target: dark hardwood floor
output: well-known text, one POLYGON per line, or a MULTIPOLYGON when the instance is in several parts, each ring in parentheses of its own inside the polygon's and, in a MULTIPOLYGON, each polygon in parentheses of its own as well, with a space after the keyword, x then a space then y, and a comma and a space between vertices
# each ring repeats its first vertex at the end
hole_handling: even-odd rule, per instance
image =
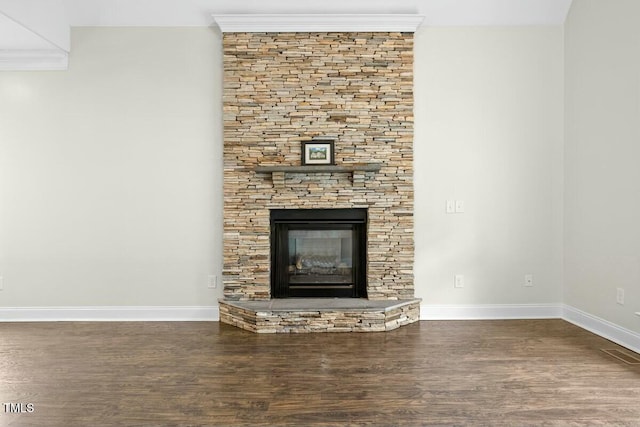
POLYGON ((640 426, 640 365, 629 365, 602 352, 602 348, 620 347, 561 320, 420 322, 388 333, 277 335, 257 335, 215 322, 49 323, 0 323, 0 426, 165 426, 182 425, 237 426, 330 426, 459 425, 498 426, 585 425, 640 426), (7 403, 22 403, 22 413, 7 413, 7 403))

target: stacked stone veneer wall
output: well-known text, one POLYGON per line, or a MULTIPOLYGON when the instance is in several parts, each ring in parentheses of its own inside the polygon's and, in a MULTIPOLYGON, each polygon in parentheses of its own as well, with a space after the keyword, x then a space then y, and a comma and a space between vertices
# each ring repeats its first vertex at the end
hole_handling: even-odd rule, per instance
POLYGON ((224 297, 229 300, 255 300, 270 299, 270 209, 369 208, 367 290, 369 299, 408 299, 414 296, 413 271, 413 33, 224 33, 224 297), (255 172, 256 166, 301 165, 301 141, 314 138, 335 139, 335 164, 380 163, 381 171, 357 174, 356 183, 349 173, 287 174, 283 184, 273 186, 272 174, 255 172))

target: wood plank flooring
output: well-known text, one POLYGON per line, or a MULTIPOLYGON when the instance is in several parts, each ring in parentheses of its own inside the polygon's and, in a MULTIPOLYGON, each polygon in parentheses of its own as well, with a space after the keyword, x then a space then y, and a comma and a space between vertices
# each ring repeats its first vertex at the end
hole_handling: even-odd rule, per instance
POLYGON ((342 334, 258 335, 215 322, 33 323, 0 323, 0 426, 396 426, 580 426, 585 425, 640 426, 640 365, 627 365, 600 350, 620 347, 561 320, 537 320, 533 321, 489 321, 419 322, 388 333, 342 334), (5 403, 33 403, 33 412, 8 413, 5 403))

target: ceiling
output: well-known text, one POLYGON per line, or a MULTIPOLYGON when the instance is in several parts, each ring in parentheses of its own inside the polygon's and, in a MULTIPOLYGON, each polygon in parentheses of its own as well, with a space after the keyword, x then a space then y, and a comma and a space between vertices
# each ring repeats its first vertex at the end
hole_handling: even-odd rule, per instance
POLYGON ((303 0, 0 0, 0 69, 12 69, 8 65, 13 52, 56 51, 65 53, 69 51, 69 28, 75 26, 210 26, 215 25, 212 15, 237 14, 412 14, 424 16, 423 26, 500 26, 563 25, 572 0, 323 0, 319 1, 303 0))
POLYGON ((170 26, 207 26, 212 24, 211 14, 274 13, 322 13, 327 14, 350 13, 364 13, 368 14, 385 13, 420 14, 425 16, 426 25, 562 25, 572 0, 324 0, 320 1, 302 0, 65 0, 71 26, 115 25, 170 26))

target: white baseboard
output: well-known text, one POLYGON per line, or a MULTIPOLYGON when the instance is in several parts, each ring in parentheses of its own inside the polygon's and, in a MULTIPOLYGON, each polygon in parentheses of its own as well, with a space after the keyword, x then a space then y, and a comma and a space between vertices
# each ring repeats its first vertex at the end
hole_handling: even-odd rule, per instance
POLYGON ((470 305, 435 305, 421 304, 420 320, 479 320, 502 319, 537 319, 562 318, 562 304, 522 304, 470 305))
POLYGON ((90 306, 88 307, 40 307, 0 308, 0 322, 36 322, 41 321, 45 322, 56 321, 219 321, 219 306, 166 307, 160 306, 108 306, 104 307, 98 306, 90 306))
POLYGON ((631 350, 640 354, 640 334, 617 325, 605 320, 582 311, 572 306, 564 305, 563 312, 563 319, 593 333, 631 350))
MULTIPOLYGON (((636 352, 640 353, 640 334, 629 330, 605 320, 564 304, 533 304, 463 305, 435 305, 421 304, 420 320, 479 320, 502 319, 540 319, 561 318, 584 329, 636 352)), ((95 306, 93 307, 40 307, 0 308, 0 322, 41 322, 64 321, 219 321, 219 306, 170 307, 156 306, 109 306, 105 307, 95 306)))
POLYGON ((482 320, 515 319, 537 319, 560 318, 595 334, 618 344, 640 354, 640 334, 634 332, 565 304, 529 304, 513 305, 509 304, 501 305, 435 305, 421 304, 420 320, 482 320))

